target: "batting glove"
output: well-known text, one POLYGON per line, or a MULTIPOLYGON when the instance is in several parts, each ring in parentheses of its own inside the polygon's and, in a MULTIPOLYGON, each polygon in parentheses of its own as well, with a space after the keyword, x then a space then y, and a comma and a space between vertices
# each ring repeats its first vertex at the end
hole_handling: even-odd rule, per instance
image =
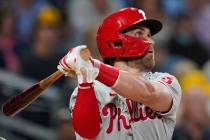
POLYGON ((85 45, 81 45, 71 49, 59 62, 59 64, 57 68, 67 76, 72 75, 68 72, 73 70, 76 74, 78 79, 78 82, 79 84, 84 83, 92 83, 95 79, 99 72, 98 68, 94 67, 90 59, 90 56, 87 57, 89 58, 84 58, 88 56, 84 56, 82 53, 83 50, 87 49, 87 46, 85 45))

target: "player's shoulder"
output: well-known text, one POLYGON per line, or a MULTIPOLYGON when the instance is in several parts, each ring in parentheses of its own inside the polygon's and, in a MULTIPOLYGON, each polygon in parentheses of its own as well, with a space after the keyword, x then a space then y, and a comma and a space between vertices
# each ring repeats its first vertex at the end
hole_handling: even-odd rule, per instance
POLYGON ((174 90, 177 90, 175 91, 181 93, 181 88, 180 84, 178 80, 174 75, 164 72, 154 72, 153 74, 152 72, 151 80, 157 81, 164 84, 165 85, 170 88, 174 90))
POLYGON ((165 77, 169 77, 177 79, 176 78, 176 77, 171 74, 170 74, 166 72, 147 72, 145 75, 145 77, 151 80, 155 80, 160 79, 165 77))
POLYGON ((172 74, 165 72, 154 72, 153 75, 156 75, 161 77, 162 76, 174 76, 172 74))

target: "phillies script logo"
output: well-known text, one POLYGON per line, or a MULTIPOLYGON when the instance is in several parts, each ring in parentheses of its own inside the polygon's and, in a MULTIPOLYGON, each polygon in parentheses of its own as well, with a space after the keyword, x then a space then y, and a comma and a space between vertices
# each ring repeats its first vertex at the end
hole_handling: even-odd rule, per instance
POLYGON ((157 118, 160 119, 161 117, 162 116, 158 114, 149 108, 147 107, 143 107, 138 108, 138 103, 130 100, 128 99, 126 99, 126 105, 129 111, 130 116, 129 120, 125 118, 127 117, 122 113, 122 109, 119 107, 115 107, 117 106, 113 103, 109 103, 104 106, 102 110, 102 114, 105 116, 109 116, 110 117, 109 126, 106 131, 107 133, 111 133, 113 129, 113 124, 116 119, 117 122, 118 131, 122 130, 121 129, 121 125, 119 124, 122 124, 125 129, 130 129, 131 127, 130 123, 133 122, 144 121, 148 119, 153 119, 157 118))

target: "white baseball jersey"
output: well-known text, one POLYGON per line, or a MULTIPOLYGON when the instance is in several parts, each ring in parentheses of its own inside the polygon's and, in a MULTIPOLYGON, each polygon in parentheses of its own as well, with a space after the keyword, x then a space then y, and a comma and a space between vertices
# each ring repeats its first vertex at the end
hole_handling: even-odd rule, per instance
MULTIPOLYGON (((156 112, 147 107, 143 103, 133 101, 121 96, 114 91, 112 89, 97 81, 94 82, 95 93, 98 101, 98 105, 100 110, 101 120, 100 132, 96 138, 96 140, 170 140, 172 136, 176 121, 176 114, 181 98, 181 89, 177 79, 173 76, 167 73, 157 73, 159 72, 153 73, 149 72, 145 73, 144 77, 149 80, 159 82, 165 85, 169 89, 173 102, 171 109, 166 113, 156 112)), ((70 111, 74 106, 77 94, 77 87, 73 93, 70 100, 70 111)), ((77 134, 76 135, 76 140, 86 140, 77 134)))

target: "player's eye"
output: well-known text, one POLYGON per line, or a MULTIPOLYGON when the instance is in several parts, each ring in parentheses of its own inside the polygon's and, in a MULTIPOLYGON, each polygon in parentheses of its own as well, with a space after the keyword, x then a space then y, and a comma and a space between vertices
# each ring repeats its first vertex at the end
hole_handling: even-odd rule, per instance
POLYGON ((143 32, 140 30, 135 30, 134 33, 135 37, 140 38, 144 37, 143 36, 143 32))

